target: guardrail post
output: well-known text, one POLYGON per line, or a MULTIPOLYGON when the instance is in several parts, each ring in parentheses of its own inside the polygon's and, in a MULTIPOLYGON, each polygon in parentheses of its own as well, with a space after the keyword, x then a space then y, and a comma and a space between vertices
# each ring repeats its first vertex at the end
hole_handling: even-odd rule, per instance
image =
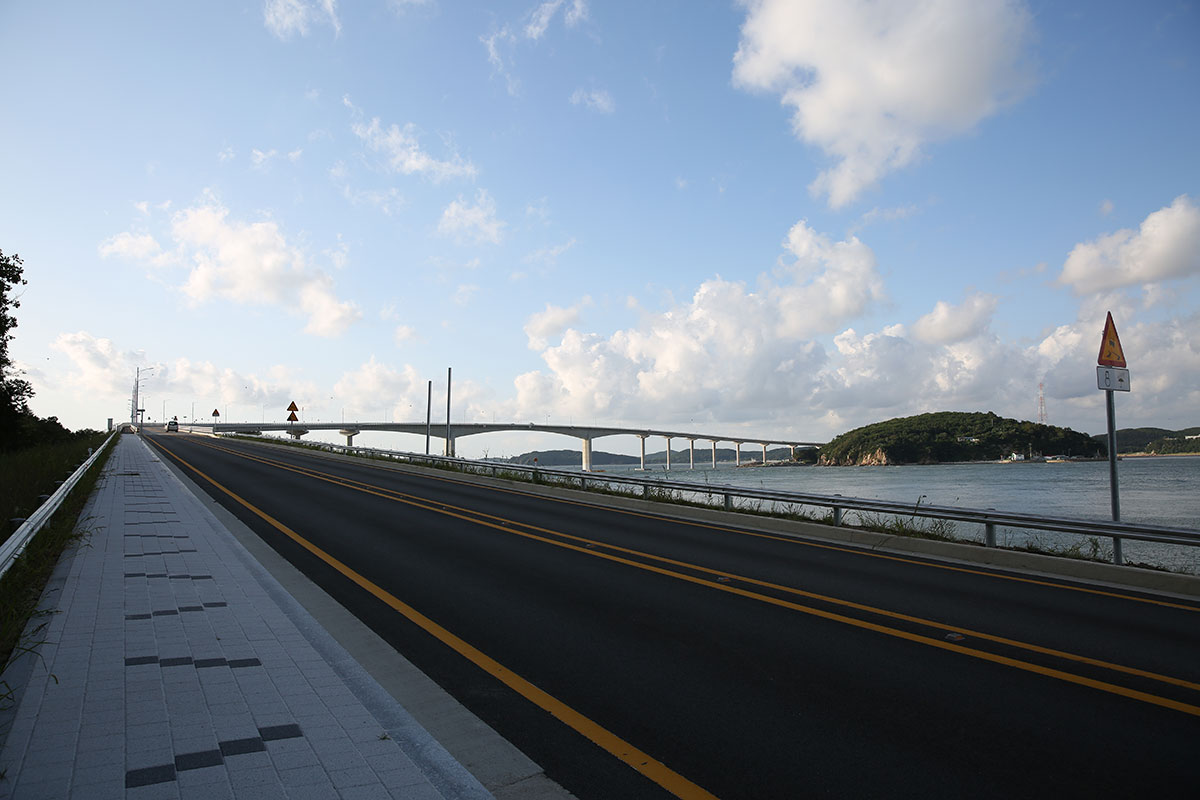
POLYGON ((729 493, 724 493, 724 509, 727 511, 733 511, 732 495, 729 493))
POLYGON ((1124 563, 1122 539, 1121 537, 1113 537, 1113 562, 1117 565, 1123 565, 1124 563))
POLYGON ((832 506, 833 516, 833 525, 836 527, 840 527, 842 523, 842 514, 843 516, 842 508, 838 506, 832 506))
POLYGON ((995 523, 989 521, 985 523, 985 547, 996 547, 995 523))

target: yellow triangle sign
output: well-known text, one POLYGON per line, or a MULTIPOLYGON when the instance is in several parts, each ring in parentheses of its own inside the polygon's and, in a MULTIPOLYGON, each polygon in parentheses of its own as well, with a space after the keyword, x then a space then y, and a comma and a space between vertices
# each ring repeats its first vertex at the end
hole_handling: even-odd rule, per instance
POLYGON ((1111 313, 1108 312, 1098 359, 1098 365, 1121 368, 1126 368, 1126 360, 1119 339, 1111 313))
POLYGON ((295 412, 299 410, 294 401, 290 403, 290 404, 286 410, 290 412, 295 412))
POLYGON ((292 411, 289 415, 287 419, 288 422, 294 422, 299 421, 294 411, 292 411))

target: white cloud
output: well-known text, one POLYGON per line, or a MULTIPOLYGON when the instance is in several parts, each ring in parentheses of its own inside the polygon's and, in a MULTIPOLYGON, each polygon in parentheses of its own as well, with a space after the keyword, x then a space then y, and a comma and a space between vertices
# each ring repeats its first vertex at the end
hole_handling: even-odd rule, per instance
POLYGON ((573 0, 571 5, 565 13, 564 20, 565 24, 569 27, 575 27, 589 18, 589 12, 586 0, 573 0))
POLYGON ((873 251, 856 237, 837 242, 817 233, 801 220, 790 230, 784 246, 797 258, 794 262, 781 268, 779 273, 788 281, 777 284, 765 284, 767 295, 779 317, 778 330, 785 336, 808 336, 831 331, 864 311, 873 303, 884 299, 885 293, 873 251))
POLYGON ((748 9, 734 63, 734 81, 739 87, 778 94, 783 104, 793 109, 792 126, 798 138, 825 151, 836 163, 809 186, 815 194, 828 196, 831 207, 843 207, 888 173, 915 162, 926 143, 965 133, 1022 93, 1030 83, 1022 70, 1023 52, 1030 33, 1032 16, 1022 3, 1005 0, 902 0, 885 4, 866 0, 739 0, 748 9))
MULTIPOLYGON (((458 177, 474 177, 477 171, 474 165, 464 160, 456 153, 446 160, 437 159, 421 149, 416 133, 416 127, 411 122, 402 128, 394 124, 384 130, 378 118, 373 118, 370 124, 356 123, 352 125, 353 132, 373 151, 383 155, 388 170, 405 174, 424 174, 436 181, 458 177)), ((347 105, 353 107, 346 98, 347 105)))
POLYGON ((494 74, 498 74, 504 78, 508 94, 514 96, 518 95, 520 88, 520 83, 506 61, 505 53, 513 48, 516 38, 507 27, 486 36, 480 36, 479 40, 484 46, 487 53, 488 61, 492 68, 494 74))
POLYGON ((609 114, 615 112, 615 102, 608 90, 595 90, 587 91, 578 87, 569 98, 572 105, 581 105, 591 110, 609 114))
POLYGON ((997 298, 991 295, 977 293, 966 299, 960 306, 953 306, 943 301, 937 301, 934 310, 918 319, 912 326, 912 334, 918 341, 934 344, 951 344, 977 336, 986 329, 996 308, 997 298))
POLYGON ((341 33, 341 23, 337 14, 337 0, 319 0, 315 4, 302 0, 266 0, 264 7, 264 22, 268 30, 278 38, 284 40, 290 39, 293 34, 298 34, 302 37, 308 35, 310 23, 315 21, 329 23, 334 29, 336 35, 341 33))
POLYGON ((524 327, 530 349, 541 350, 547 347, 549 338, 559 336, 569 327, 579 320, 581 309, 592 304, 591 298, 586 296, 578 303, 569 307, 560 307, 547 303, 544 311, 531 314, 524 327))
POLYGON ((1187 195, 1180 195, 1170 205, 1148 215, 1137 231, 1123 229, 1091 241, 1077 244, 1068 256, 1058 280, 1060 284, 1070 285, 1078 295, 1143 284, 1148 284, 1200 274, 1200 211, 1187 195))
POLYGON ((576 243, 576 239, 572 238, 562 244, 540 249, 526 256, 523 260, 526 262, 536 262, 548 265, 554 265, 562 255, 573 247, 576 243))
POLYGON ((526 25, 524 31, 527 38, 537 40, 543 36, 553 17, 562 4, 562 0, 548 0, 531 10, 529 21, 526 25))
POLYGON ((84 330, 73 333, 60 333, 50 346, 67 357, 74 369, 66 377, 66 382, 82 394, 105 398, 112 398, 131 395, 136 366, 145 366, 144 355, 135 351, 120 351, 111 339, 95 337, 84 330))
POLYGON ((825 360, 825 350, 813 337, 835 332, 844 322, 884 296, 873 253, 856 238, 836 243, 814 232, 802 222, 793 227, 784 245, 795 259, 781 265, 773 276, 760 275, 754 292, 742 284, 715 277, 703 282, 688 302, 676 304, 657 314, 643 312, 641 324, 604 336, 575 329, 579 308, 549 307, 529 318, 525 328, 531 348, 540 349, 547 370, 523 374, 515 383, 517 398, 514 412, 519 419, 552 407, 558 413, 618 419, 644 419, 652 408, 656 417, 681 419, 702 413, 724 420, 749 420, 772 416, 807 401, 812 376, 825 360))
POLYGON ((398 347, 409 341, 413 341, 419 338, 415 329, 406 325, 398 325, 395 329, 393 335, 393 341, 398 347))
POLYGON ((373 416, 390 416, 394 419, 409 419, 420 415, 411 410, 415 408, 425 410, 427 402, 427 383, 410 364, 400 369, 378 362, 373 355, 370 360, 353 371, 343 374, 334 386, 334 393, 344 404, 344 410, 348 418, 361 419, 373 416))
MULTIPOLYGON (((175 404, 166 406, 167 416, 191 417, 191 406, 184 408, 178 405, 180 397, 195 401, 197 419, 207 418, 215 404, 224 412, 226 404, 239 403, 255 406, 254 418, 258 419, 260 404, 281 412, 291 396, 311 395, 315 390, 282 366, 271 367, 265 377, 241 373, 206 362, 194 362, 184 357, 169 361, 148 362, 145 352, 122 350, 110 339, 96 336, 86 331, 60 334, 50 346, 67 357, 70 367, 63 379, 65 388, 87 398, 94 405, 107 404, 112 408, 121 408, 127 415, 136 367, 143 370, 142 398, 175 398, 175 404)), ((159 418, 163 407, 152 401, 147 410, 147 417, 159 418)))
POLYGON ((486 190, 480 189, 476 194, 474 207, 466 204, 461 195, 444 210, 437 229, 439 234, 453 237, 460 242, 469 241, 479 244, 490 243, 496 244, 500 243, 506 223, 496 218, 495 203, 486 190))
MULTIPOLYGON (((177 263, 192 262, 189 274, 181 289, 193 302, 205 302, 218 297, 242 304, 276 305, 290 311, 298 309, 309 317, 305 331, 322 336, 337 336, 362 315, 353 303, 337 300, 331 277, 310 264, 305 252, 288 242, 275 222, 267 220, 250 223, 229 220, 229 211, 209 196, 202 204, 175 213, 170 220, 170 234, 178 250, 177 263)), ((157 263, 155 250, 145 238, 119 233, 101 245, 101 254, 157 263)))
MULTIPOLYGON (((545 37, 559 10, 564 8, 564 0, 545 0, 535 6, 526 14, 524 22, 513 25, 506 25, 488 35, 479 37, 480 43, 484 45, 493 73, 503 77, 509 94, 516 97, 520 90, 520 82, 512 68, 513 54, 521 42, 536 43, 545 37)), ((563 13, 563 22, 569 28, 576 28, 589 17, 586 0, 572 0, 563 13)))
POLYGON ((234 150, 231 146, 227 146, 218 153, 218 160, 223 163, 234 159, 236 154, 234 150))
POLYGON ((456 289, 454 294, 451 298, 452 302, 457 305, 462 306, 468 305, 472 300, 481 290, 480 286, 473 284, 460 284, 456 289))
POLYGON ((252 167, 259 169, 265 169, 271 160, 278 155, 278 151, 274 149, 265 152, 258 149, 252 149, 251 156, 252 167))
POLYGON ((99 252, 102 257, 119 257, 131 260, 144 261, 161 265, 163 256, 162 248, 154 237, 149 234, 136 235, 128 232, 123 232, 107 239, 99 247, 99 252))

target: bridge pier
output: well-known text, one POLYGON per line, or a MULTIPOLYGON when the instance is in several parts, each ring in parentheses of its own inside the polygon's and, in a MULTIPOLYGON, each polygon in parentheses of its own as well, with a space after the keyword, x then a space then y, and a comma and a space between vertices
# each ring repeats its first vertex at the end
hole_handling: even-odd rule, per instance
POLYGON ((286 433, 296 441, 300 441, 301 437, 309 432, 307 429, 301 428, 289 428, 286 433))
POLYGON ((450 436, 446 436, 444 444, 444 456, 448 458, 455 458, 455 439, 450 436))
POLYGON ((712 468, 715 470, 717 467, 717 446, 718 442, 716 440, 712 440, 711 444, 712 452, 712 468))
POLYGON ((735 466, 741 467, 740 456, 740 449, 742 442, 738 441, 739 442, 734 442, 735 446, 735 466))
POLYGON ((766 442, 761 444, 763 454, 762 463, 765 466, 767 462, 767 446, 766 442))
POLYGON ((592 471, 592 443, 591 439, 587 437, 582 437, 582 470, 586 472, 592 471))
POLYGON ((645 472, 645 445, 646 435, 642 434, 637 434, 640 441, 640 470, 645 472))
POLYGON ((361 431, 357 429, 343 429, 339 430, 339 434, 346 436, 346 447, 353 447, 353 440, 354 436, 358 435, 361 431))
POLYGON ((695 439, 689 439, 689 469, 694 471, 695 467, 695 439))
POLYGON ((666 439, 666 469, 668 472, 671 468, 671 444, 672 438, 668 436, 666 439))

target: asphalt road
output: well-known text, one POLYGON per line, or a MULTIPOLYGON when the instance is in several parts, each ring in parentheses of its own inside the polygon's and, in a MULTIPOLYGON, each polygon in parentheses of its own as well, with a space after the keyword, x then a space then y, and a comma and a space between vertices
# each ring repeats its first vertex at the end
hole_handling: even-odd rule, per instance
POLYGON ((458 699, 544 767, 547 774, 581 798, 1018 797, 1200 797, 1200 602, 883 553, 490 488, 450 474, 427 476, 247 443, 171 434, 149 437, 229 510, 458 699))

